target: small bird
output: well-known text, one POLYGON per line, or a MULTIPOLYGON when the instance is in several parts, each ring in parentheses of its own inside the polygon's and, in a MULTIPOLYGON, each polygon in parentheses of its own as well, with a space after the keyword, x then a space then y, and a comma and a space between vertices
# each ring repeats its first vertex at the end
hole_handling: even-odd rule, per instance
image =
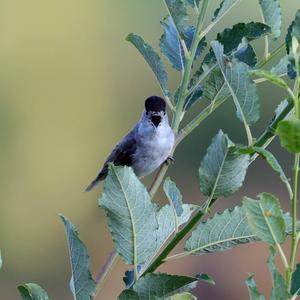
POLYGON ((101 170, 97 176, 85 190, 89 191, 97 185, 100 181, 104 180, 108 172, 108 164, 112 163, 117 166, 128 166, 132 167, 136 175, 141 178, 153 172, 168 159, 172 159, 170 156, 174 143, 175 138, 167 117, 165 100, 157 96, 151 96, 145 100, 145 108, 140 119, 133 129, 129 132, 113 150, 106 160, 101 170))

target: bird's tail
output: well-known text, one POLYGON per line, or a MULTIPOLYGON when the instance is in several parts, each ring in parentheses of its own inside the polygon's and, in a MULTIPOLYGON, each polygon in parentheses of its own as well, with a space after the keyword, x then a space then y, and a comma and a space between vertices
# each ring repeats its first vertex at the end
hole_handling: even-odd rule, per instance
POLYGON ((101 172, 102 173, 99 173, 97 177, 89 184, 85 190, 85 192, 89 192, 91 190, 101 181, 107 176, 101 172))

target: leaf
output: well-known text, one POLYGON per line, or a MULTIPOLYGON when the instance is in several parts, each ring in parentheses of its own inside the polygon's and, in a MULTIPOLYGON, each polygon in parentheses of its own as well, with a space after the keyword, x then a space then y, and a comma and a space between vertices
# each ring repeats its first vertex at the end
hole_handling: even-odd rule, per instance
POLYGON ((255 66, 257 63, 257 58, 256 54, 254 50, 247 40, 246 38, 243 38, 236 51, 233 52, 233 56, 238 59, 238 60, 243 62, 250 66, 255 66))
POLYGON ((86 246, 84 244, 80 239, 77 231, 75 227, 67 218, 60 214, 60 216, 64 224, 67 237, 68 241, 70 258, 72 272, 72 276, 70 282, 70 288, 73 294, 75 300, 84 300, 89 299, 95 295, 95 288, 96 286, 89 269, 90 266, 89 257, 86 246))
POLYGON ((127 289, 125 290, 119 295, 118 300, 141 300, 141 299, 136 292, 130 289, 127 289))
POLYGON ((244 180, 249 163, 249 156, 236 153, 236 147, 222 131, 220 131, 214 138, 211 144, 207 150, 207 152, 201 163, 199 170, 200 188, 203 194, 213 199, 223 196, 224 197, 231 195, 241 187, 244 180))
POLYGON ((156 205, 151 202, 151 198, 146 189, 136 176, 130 167, 118 167, 110 164, 108 175, 104 183, 104 191, 98 204, 105 209, 108 220, 108 225, 112 235, 116 251, 127 264, 143 264, 155 251, 157 247, 157 233, 158 225, 156 217, 156 213, 157 209, 156 205))
POLYGON ((291 294, 293 295, 295 294, 300 295, 300 263, 298 263, 296 267, 296 270, 293 272, 292 277, 291 290, 291 294))
POLYGON ((249 68, 245 63, 234 60, 228 62, 224 60, 223 52, 223 47, 218 41, 213 41, 211 44, 221 71, 232 96, 237 110, 237 117, 243 122, 249 124, 256 122, 259 118, 259 101, 258 96, 256 91, 256 87, 254 83, 250 81, 248 74, 249 68))
POLYGON ((227 87, 223 76, 220 70, 221 69, 215 68, 211 73, 208 79, 203 86, 204 93, 204 97, 213 102, 224 97, 229 97, 230 93, 227 87))
POLYGON ((202 98, 203 92, 203 90, 201 86, 197 86, 194 90, 187 98, 185 103, 184 110, 186 110, 186 111, 190 108, 198 101, 202 98))
MULTIPOLYGON (((158 232, 158 239, 157 243, 158 247, 156 251, 156 253, 158 252, 160 248, 168 239, 174 232, 175 230, 175 218, 172 207, 169 205, 165 205, 158 211, 157 216, 157 220, 159 225, 158 232)), ((179 226, 187 222, 196 208, 196 206, 195 205, 187 204, 182 204, 183 212, 179 218, 178 219, 178 226, 179 226)))
POLYGON ((288 84, 281 78, 270 71, 259 69, 255 70, 253 70, 249 71, 250 75, 252 75, 263 78, 282 88, 286 90, 288 89, 288 84))
POLYGON ((171 300, 197 300, 197 298, 193 295, 190 293, 184 292, 186 293, 183 293, 177 294, 171 297, 171 300))
POLYGON ((38 285, 34 283, 29 283, 21 285, 18 286, 18 290, 23 300, 50 300, 50 299, 45 291, 38 285))
POLYGON ((197 7, 198 9, 200 1, 201 0, 185 0, 187 4, 194 8, 195 7, 197 7))
POLYGON ((151 46, 145 43, 143 39, 139 36, 132 33, 127 36, 126 40, 132 43, 143 56, 155 75, 165 95, 169 95, 170 93, 167 87, 167 80, 168 80, 166 72, 162 61, 158 54, 155 52, 151 46))
POLYGON ((169 200, 172 204, 175 210, 177 217, 179 217, 181 216, 183 212, 182 203, 182 196, 179 190, 174 182, 168 177, 165 181, 163 186, 164 190, 165 193, 169 200))
POLYGON ((271 255, 268 261, 268 264, 269 268, 272 278, 272 285, 271 300, 283 300, 290 299, 290 296, 287 290, 287 287, 284 279, 281 274, 280 274, 276 268, 275 264, 275 260, 276 252, 274 248, 270 247, 271 255))
POLYGON ((282 13, 281 10, 280 1, 278 0, 259 0, 259 3, 262 11, 264 22, 265 23, 271 27, 272 33, 272 39, 276 39, 280 36, 281 32, 282 19, 281 17, 282 13))
POLYGON ((185 4, 186 3, 182 0, 165 0, 166 5, 173 20, 177 29, 178 33, 181 34, 184 30, 185 24, 186 19, 187 21, 187 10, 185 4))
POLYGON ((277 131, 279 135, 281 146, 291 153, 299 153, 300 151, 300 121, 298 120, 293 119, 289 120, 284 120, 279 122, 278 124, 277 131))
POLYGON ((275 66, 271 68, 271 72, 275 75, 279 76, 287 73, 287 69, 289 61, 287 55, 285 55, 285 56, 281 58, 279 62, 275 66))
POLYGON ((185 276, 171 275, 163 273, 149 273, 139 279, 133 287, 133 289, 138 295, 141 300, 152 300, 164 299, 180 292, 190 291, 196 287, 198 280, 195 278, 185 276))
POLYGON ((246 197, 244 197, 243 202, 243 208, 248 221, 250 227, 253 232, 262 240, 271 245, 280 244, 284 242, 286 238, 285 223, 282 212, 280 208, 280 204, 277 198, 271 194, 267 193, 263 193, 259 195, 259 201, 246 197))
POLYGON ((213 277, 207 274, 202 273, 200 274, 199 274, 196 276, 198 280, 212 285, 215 285, 215 281, 214 281, 213 277))
POLYGON ((213 21, 217 19, 219 19, 224 15, 235 5, 240 1, 238 0, 223 0, 220 5, 219 8, 216 9, 214 13, 213 21))
POLYGON ((209 253, 221 252, 235 247, 241 244, 257 241, 257 237, 250 229, 243 211, 241 207, 237 206, 233 209, 226 209, 224 212, 216 214, 205 222, 200 223, 192 233, 191 237, 187 241, 184 249, 194 255, 201 255, 209 253))
MULTIPOLYGON (((265 24, 258 22, 251 22, 247 23, 239 23, 235 24, 232 28, 227 28, 222 32, 217 34, 217 39, 224 47, 224 54, 228 55, 232 53, 232 51, 236 49, 240 46, 244 38, 244 48, 246 45, 246 41, 250 42, 257 39, 262 37, 270 33, 270 27, 265 24)), ((252 53, 251 60, 241 60, 243 61, 251 66, 255 65, 257 63, 252 59, 257 59, 252 53)), ((249 51, 255 54, 253 48, 248 44, 249 51)))
POLYGON ((181 47, 179 38, 178 33, 172 18, 169 15, 165 20, 161 22, 164 29, 164 33, 161 38, 160 41, 159 45, 162 52, 168 59, 171 63, 172 67, 179 71, 181 71, 184 67, 184 55, 181 47))
POLYGON ((265 297, 260 294, 257 289, 256 284, 253 278, 253 274, 249 274, 249 275, 246 281, 246 285, 247 285, 250 298, 250 300, 265 300, 265 297))
POLYGON ((282 182, 286 185, 288 190, 290 191, 290 186, 289 181, 280 165, 277 160, 271 152, 261 147, 248 147, 250 148, 242 149, 241 148, 242 152, 240 153, 246 153, 250 154, 255 152, 261 155, 268 163, 275 172, 279 175, 282 182))
MULTIPOLYGON (((221 213, 217 213, 213 217, 208 219, 204 222, 200 223, 192 233, 191 237, 186 241, 185 250, 194 255, 201 255, 205 254, 225 251, 233 248, 241 244, 254 242, 259 240, 256 234, 251 230, 244 212, 241 206, 237 206, 232 209, 227 209, 221 213)), ((291 234, 292 230, 292 219, 289 213, 285 213, 284 216, 285 225, 287 234, 291 234)))

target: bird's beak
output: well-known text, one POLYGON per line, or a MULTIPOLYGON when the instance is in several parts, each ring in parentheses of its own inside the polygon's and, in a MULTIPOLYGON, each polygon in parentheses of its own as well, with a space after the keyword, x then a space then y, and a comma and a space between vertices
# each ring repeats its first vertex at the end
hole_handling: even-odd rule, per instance
POLYGON ((151 121, 154 126, 156 127, 160 124, 161 120, 161 116, 158 114, 153 114, 151 117, 151 121))

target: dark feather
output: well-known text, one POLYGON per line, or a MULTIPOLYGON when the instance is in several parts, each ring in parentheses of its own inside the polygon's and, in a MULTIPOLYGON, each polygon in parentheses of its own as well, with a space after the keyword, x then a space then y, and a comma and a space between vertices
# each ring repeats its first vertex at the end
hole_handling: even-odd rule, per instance
POLYGON ((109 156, 104 164, 104 165, 100 172, 97 176, 86 189, 85 191, 89 191, 101 181, 105 179, 107 175, 108 171, 108 163, 112 163, 117 166, 131 166, 133 163, 133 154, 135 153, 136 149, 136 141, 133 129, 113 150, 111 154, 109 156))

